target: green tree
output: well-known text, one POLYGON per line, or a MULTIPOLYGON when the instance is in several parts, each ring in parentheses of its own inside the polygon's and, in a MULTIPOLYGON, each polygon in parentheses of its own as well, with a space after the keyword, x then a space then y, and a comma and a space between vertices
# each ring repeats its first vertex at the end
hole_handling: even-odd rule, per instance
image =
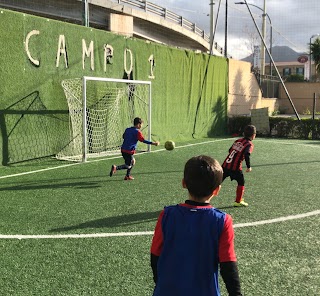
POLYGON ((304 82, 304 76, 300 74, 293 74, 289 75, 286 79, 286 82, 304 82))
MULTIPOLYGON (((311 58, 314 62, 315 63, 316 77, 318 77, 318 75, 320 72, 320 38, 318 37, 314 42, 310 44, 311 58)), ((311 80, 311 77, 310 78, 311 80)))

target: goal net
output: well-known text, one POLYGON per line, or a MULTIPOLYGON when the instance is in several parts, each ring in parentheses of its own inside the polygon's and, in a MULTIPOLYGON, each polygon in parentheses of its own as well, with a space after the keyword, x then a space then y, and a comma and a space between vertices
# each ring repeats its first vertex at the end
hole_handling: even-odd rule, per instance
MULTIPOLYGON (((67 100, 69 111, 69 138, 65 147, 57 154, 57 158, 66 160, 77 161, 85 161, 89 158, 94 157, 99 157, 119 153, 122 142, 122 136, 125 128, 133 125, 133 119, 140 116, 144 122, 142 131, 146 139, 151 139, 151 82, 144 81, 91 77, 78 78, 63 80, 62 85, 67 100)), ((150 150, 150 146, 143 145, 144 150, 150 150)), ((137 151, 142 150, 138 143, 137 151)))

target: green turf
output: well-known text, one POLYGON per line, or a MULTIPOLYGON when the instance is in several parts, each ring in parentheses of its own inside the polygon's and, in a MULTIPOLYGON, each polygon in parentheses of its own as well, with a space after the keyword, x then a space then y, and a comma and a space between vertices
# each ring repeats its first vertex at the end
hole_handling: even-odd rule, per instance
MULTIPOLYGON (((136 155, 137 162, 132 172, 135 178, 133 182, 123 181, 125 171, 118 171, 111 179, 108 174, 112 163, 121 164, 122 158, 108 159, 17 176, 9 175, 57 166, 66 165, 51 159, 2 168, 0 179, 0 235, 57 235, 153 231, 159 213, 163 206, 184 201, 188 194, 181 186, 183 168, 187 159, 197 154, 209 154, 222 162, 233 139, 218 139, 214 141, 207 139, 207 143, 177 143, 177 148, 172 151, 158 150, 154 153, 136 155)), ((213 200, 213 205, 231 214, 234 220, 236 237, 236 249, 243 292, 245 296, 284 295, 292 296, 309 295, 320 295, 320 215, 262 225, 238 227, 240 223, 248 223, 306 213, 320 210, 320 185, 319 180, 320 158, 320 142, 315 141, 259 139, 254 140, 255 149, 252 155, 252 173, 245 173, 246 183, 245 199, 249 204, 249 208, 233 208, 236 183, 225 179, 220 195, 213 200)), ((1 295, 130 295, 143 296, 152 294, 153 284, 149 262, 150 234, 139 236, 109 237, 94 238, 0 239, 1 252, 0 287, 1 295)), ((227 295, 221 281, 222 295, 227 295)))

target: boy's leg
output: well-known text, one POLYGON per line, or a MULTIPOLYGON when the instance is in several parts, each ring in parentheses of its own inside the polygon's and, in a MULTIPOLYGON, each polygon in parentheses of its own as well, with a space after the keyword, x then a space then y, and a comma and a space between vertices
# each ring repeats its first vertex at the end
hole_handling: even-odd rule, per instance
POLYGON ((235 178, 238 184, 237 188, 236 189, 236 199, 234 205, 235 206, 248 206, 248 203, 244 202, 244 200, 243 198, 245 189, 244 182, 245 184, 244 179, 243 173, 244 172, 241 171, 237 172, 235 178))
POLYGON ((117 170, 121 170, 126 169, 128 170, 131 166, 131 161, 132 155, 126 153, 122 153, 123 159, 124 157, 125 164, 117 166, 116 165, 112 165, 111 168, 110 173, 110 177, 112 177, 114 173, 115 174, 117 170))
POLYGON ((229 170, 228 170, 224 168, 223 169, 223 174, 222 183, 228 176, 229 178, 230 174, 229 170))
POLYGON ((243 198, 244 193, 245 189, 245 186, 239 185, 238 185, 236 191, 236 199, 235 201, 239 203, 243 198))
MULTIPOLYGON (((129 180, 130 178, 130 180, 134 178, 130 176, 131 172, 132 169, 135 163, 135 157, 134 159, 133 155, 129 155, 131 156, 130 159, 130 166, 129 164, 127 169, 126 178, 124 179, 129 180)), ((129 163, 129 159, 127 162, 127 164, 129 163)))
POLYGON ((109 174, 111 178, 114 174, 115 174, 117 170, 117 166, 116 165, 112 165, 111 168, 110 173, 109 174))

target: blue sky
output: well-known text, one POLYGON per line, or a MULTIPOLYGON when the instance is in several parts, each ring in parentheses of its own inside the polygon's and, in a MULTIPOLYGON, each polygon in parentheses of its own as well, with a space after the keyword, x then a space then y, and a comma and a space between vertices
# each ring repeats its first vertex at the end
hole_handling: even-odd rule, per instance
MULTIPOLYGON (((320 13, 320 0, 306 0, 302 1, 294 0, 246 0, 260 30, 262 22, 262 11, 252 5, 255 5, 263 9, 264 1, 266 2, 266 11, 270 18, 272 25, 272 46, 287 46, 299 52, 309 52, 308 44, 312 35, 320 33, 319 17, 320 13)), ((253 49, 253 45, 261 45, 260 39, 246 5, 236 5, 234 1, 228 0, 228 36, 227 43, 228 53, 235 58, 242 58, 251 54, 253 49)), ((151 0, 151 2, 168 9, 195 23, 209 35, 210 31, 210 0, 151 0)), ((225 33, 225 12, 226 0, 221 0, 220 13, 219 13, 215 40, 220 46, 224 47, 225 33)), ((266 42, 269 47, 270 44, 270 25, 267 17, 266 19, 266 42)), ((219 0, 213 0, 215 4, 214 7, 214 14, 216 19, 219 4, 219 0)))

